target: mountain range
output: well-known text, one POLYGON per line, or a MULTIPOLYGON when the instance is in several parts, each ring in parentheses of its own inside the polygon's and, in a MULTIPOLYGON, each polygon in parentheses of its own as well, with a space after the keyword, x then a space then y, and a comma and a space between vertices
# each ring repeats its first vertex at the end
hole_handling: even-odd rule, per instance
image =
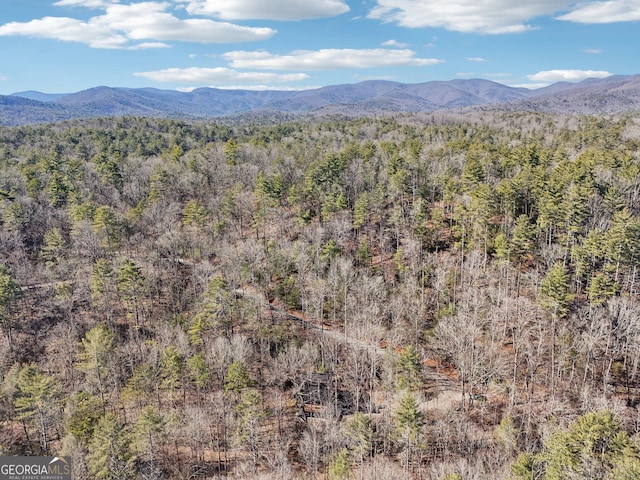
POLYGON ((366 81, 361 83, 330 86, 305 91, 263 91, 202 88, 187 92, 149 88, 115 88, 103 86, 68 94, 51 94, 29 91, 0 96, 0 125, 7 126, 59 121, 68 119, 132 115, 171 118, 201 119, 240 115, 301 114, 336 114, 354 116, 408 112, 427 112, 478 106, 512 110, 589 114, 610 114, 640 111, 640 75, 612 76, 602 79, 588 79, 578 83, 560 82, 538 89, 517 88, 482 79, 436 81, 414 84, 406 84, 389 81, 366 81))

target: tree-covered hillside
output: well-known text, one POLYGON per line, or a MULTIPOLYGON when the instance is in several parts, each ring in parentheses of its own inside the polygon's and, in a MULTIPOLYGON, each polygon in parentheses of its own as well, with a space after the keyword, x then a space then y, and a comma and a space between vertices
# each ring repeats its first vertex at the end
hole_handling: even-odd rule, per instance
POLYGON ((451 113, 344 120, 337 117, 275 124, 232 124, 120 118, 0 129, 0 455, 71 455, 76 479, 178 478, 333 479, 631 479, 640 476, 640 299, 640 125, 634 117, 606 118, 520 113, 477 112, 464 118, 451 113))

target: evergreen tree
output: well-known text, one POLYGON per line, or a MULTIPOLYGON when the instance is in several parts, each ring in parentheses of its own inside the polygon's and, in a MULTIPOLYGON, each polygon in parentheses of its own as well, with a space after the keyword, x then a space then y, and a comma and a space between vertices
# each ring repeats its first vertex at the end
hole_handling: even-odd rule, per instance
POLYGON ((162 387, 168 390, 172 393, 183 386, 183 376, 185 368, 185 360, 184 355, 181 354, 176 347, 170 345, 163 351, 160 368, 160 373, 162 380, 162 387))
POLYGON ((236 165, 239 158, 239 144, 235 139, 231 138, 231 139, 227 140, 224 146, 224 153, 226 158, 227 164, 231 166, 236 165))
POLYGON ((396 379, 397 383, 397 387, 401 390, 415 390, 420 388, 423 384, 421 377, 422 365, 419 354, 415 347, 409 345, 401 352, 397 362, 397 375, 396 379))
POLYGON ((551 313, 551 386, 552 394, 555 393, 556 359, 557 321, 565 317, 569 311, 569 306, 574 296, 569 290, 568 279, 568 275, 564 266, 557 262, 548 272, 541 282, 538 291, 538 301, 541 306, 551 313))
POLYGON ((140 453, 139 457, 144 459, 149 462, 154 462, 166 434, 166 422, 153 406, 145 406, 133 426, 133 444, 138 452, 140 453))
POLYGON ((591 305, 600 305, 606 302, 610 298, 616 295, 618 288, 618 284, 610 277, 606 273, 598 272, 592 277, 587 290, 587 294, 591 305))
MULTIPOLYGON (((122 397, 124 401, 137 402, 141 404, 144 400, 145 404, 153 394, 157 394, 159 387, 163 381, 161 374, 161 369, 154 366, 149 363, 144 363, 135 369, 132 376, 127 382, 122 391, 122 397)), ((160 401, 158 395, 158 402, 160 401)))
POLYGON ((103 258, 98 258, 94 264, 90 276, 89 283, 91 291, 91 297, 95 305, 105 314, 107 323, 112 327, 114 323, 113 318, 114 307, 113 303, 116 297, 117 288, 114 271, 110 262, 103 258))
POLYGON ((120 225, 117 219, 115 211, 110 206, 101 206, 95 210, 93 217, 92 225, 95 232, 101 240, 102 246, 109 249, 115 249, 119 247, 121 239, 120 225))
POLYGON ((88 375, 91 382, 96 382, 98 391, 102 402, 102 407, 104 412, 105 404, 106 380, 109 374, 108 363, 115 345, 115 334, 105 325, 99 325, 88 331, 82 340, 80 346, 77 356, 77 368, 88 375))
POLYGON ((68 414, 66 419, 65 428, 68 433, 70 433, 85 446, 87 446, 102 415, 102 404, 101 400, 85 392, 78 392, 70 397, 67 403, 68 414))
POLYGON ((192 201, 187 202, 183 210, 182 217, 182 224, 185 226, 198 227, 202 227, 206 224, 208 217, 208 213, 205 207, 195 200, 190 200, 192 201))
POLYGON ((190 378, 199 390, 203 390, 209 386, 211 379, 211 372, 202 353, 198 353, 192 357, 187 361, 187 366, 190 378))
POLYGON ((35 426, 39 434, 41 451, 46 455, 49 450, 49 438, 48 431, 51 426, 51 419, 56 413, 56 405, 59 392, 54 378, 41 372, 36 364, 28 364, 20 370, 17 381, 17 389, 14 404, 18 420, 26 421, 35 426))
POLYGON ((135 325, 138 326, 143 318, 142 309, 142 301, 145 282, 145 278, 142 273, 142 269, 132 261, 127 259, 120 268, 117 281, 119 291, 123 299, 129 306, 134 318, 135 325))
POLYGON ((588 413, 580 417, 569 426, 568 430, 558 432, 545 441, 544 449, 539 458, 544 466, 546 480, 562 480, 568 478, 607 478, 616 470, 620 476, 625 470, 628 472, 637 467, 637 463, 640 458, 639 446, 632 440, 610 411, 601 411, 588 413))
POLYGON ((638 263, 640 260, 640 219, 629 210, 627 208, 615 213, 609 228, 604 235, 603 244, 605 256, 608 264, 607 268, 614 272, 614 280, 617 281, 621 269, 625 270, 632 269, 634 274, 638 263))
POLYGON ((403 465, 405 472, 408 472, 411 464, 411 459, 420 441, 420 435, 425 422, 425 414, 420 408, 416 397, 411 393, 405 393, 401 398, 398 407, 394 413, 395 421, 397 430, 400 440, 403 453, 403 465))
POLYGON ((549 311, 556 318, 561 318, 567 315, 570 303, 575 296, 569 291, 568 275, 564 266, 557 262, 548 272, 540 284, 538 291, 538 300, 541 306, 549 311))
POLYGON ((4 265, 0 265, 0 326, 6 333, 9 343, 10 350, 13 348, 13 340, 12 336, 13 320, 15 304, 19 296, 20 289, 13 276, 10 272, 4 265))
POLYGON ((527 263, 535 258, 536 243, 535 242, 535 227, 531 225, 529 217, 526 215, 519 215, 513 229, 511 241, 509 247, 510 254, 515 262, 520 263, 527 263))
POLYGON ((46 266, 51 268, 59 264, 63 258, 64 252, 66 248, 66 242, 59 228, 55 227, 46 232, 44 236, 44 244, 41 249, 40 256, 44 261, 46 266))
POLYGON ((351 468, 349 460, 349 453, 347 449, 342 449, 335 457, 328 467, 327 473, 328 480, 348 480, 351 476, 351 468))
POLYGON ((102 480, 125 480, 135 478, 135 458, 130 448, 131 442, 128 432, 113 414, 108 413, 101 418, 96 427, 89 445, 88 462, 89 469, 93 477, 102 480))
POLYGON ((192 344, 196 345, 201 344, 203 333, 208 329, 219 325, 223 327, 225 335, 232 333, 232 319, 231 310, 234 300, 229 288, 227 281, 221 276, 215 276, 209 283, 200 310, 193 318, 188 331, 192 344))
POLYGON ((370 417, 358 411, 347 424, 345 428, 345 434, 350 442, 351 451, 358 459, 361 466, 364 464, 365 458, 372 454, 372 444, 374 436, 373 426, 370 417))
POLYGON ((227 374, 225 380, 225 384, 224 388, 225 392, 232 392, 236 394, 241 393, 244 389, 249 387, 251 384, 246 366, 243 362, 235 361, 229 365, 227 374))

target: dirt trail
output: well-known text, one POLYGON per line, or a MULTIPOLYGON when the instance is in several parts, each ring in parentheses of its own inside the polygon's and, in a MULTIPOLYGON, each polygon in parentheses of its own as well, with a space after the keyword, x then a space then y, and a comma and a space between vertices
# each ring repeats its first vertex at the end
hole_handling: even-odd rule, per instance
MULTIPOLYGON (((235 289, 235 294, 239 297, 246 298, 261 303, 268 303, 270 310, 301 324, 306 328, 317 330, 320 334, 333 339, 338 342, 347 344, 355 348, 366 350, 381 356, 386 354, 386 350, 380 346, 346 334, 342 331, 333 328, 328 328, 324 325, 311 320, 309 318, 267 302, 263 295, 252 289, 235 289)), ((423 373, 426 381, 426 393, 429 399, 423 406, 429 410, 437 410, 443 412, 460 405, 462 397, 462 391, 456 381, 429 365, 424 365, 423 373)))

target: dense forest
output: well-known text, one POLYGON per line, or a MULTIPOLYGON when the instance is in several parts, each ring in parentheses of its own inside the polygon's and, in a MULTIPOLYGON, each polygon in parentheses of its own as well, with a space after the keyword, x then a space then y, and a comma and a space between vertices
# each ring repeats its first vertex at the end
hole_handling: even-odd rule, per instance
POLYGON ((268 123, 191 122, 130 117, 0 128, 0 455, 72 455, 75 479, 423 479, 427 480, 560 479, 640 479, 640 271, 640 124, 636 118, 477 111, 466 116, 442 113, 355 119, 328 117, 268 123))

